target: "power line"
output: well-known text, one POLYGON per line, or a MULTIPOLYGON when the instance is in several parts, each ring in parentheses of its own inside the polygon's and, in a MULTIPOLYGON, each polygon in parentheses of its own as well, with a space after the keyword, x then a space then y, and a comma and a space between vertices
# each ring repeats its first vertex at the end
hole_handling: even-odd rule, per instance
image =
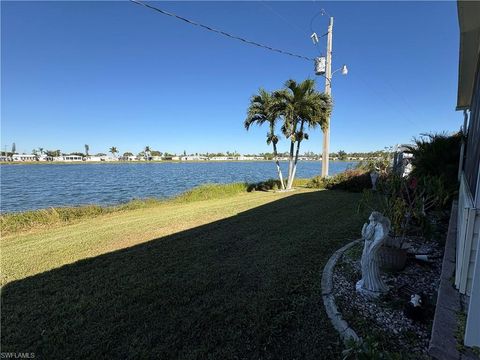
POLYGON ((209 26, 199 23, 169 12, 141 2, 136 0, 129 0, 139 5, 142 5, 153 10, 165 15, 176 18, 192 25, 198 26, 212 32, 214 32, 230 38, 238 40, 248 44, 252 45, 272 51, 309 61, 314 61, 314 59, 279 49, 275 48, 265 45, 233 35, 223 31, 215 29, 209 26))

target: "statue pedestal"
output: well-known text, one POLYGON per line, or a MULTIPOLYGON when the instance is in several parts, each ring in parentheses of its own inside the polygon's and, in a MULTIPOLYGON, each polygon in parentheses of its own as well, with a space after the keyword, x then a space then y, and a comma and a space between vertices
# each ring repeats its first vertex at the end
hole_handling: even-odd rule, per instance
POLYGON ((379 296, 384 294, 388 292, 388 290, 382 291, 373 291, 363 288, 363 282, 362 280, 358 280, 356 284, 356 291, 361 294, 369 298, 378 298, 379 296))

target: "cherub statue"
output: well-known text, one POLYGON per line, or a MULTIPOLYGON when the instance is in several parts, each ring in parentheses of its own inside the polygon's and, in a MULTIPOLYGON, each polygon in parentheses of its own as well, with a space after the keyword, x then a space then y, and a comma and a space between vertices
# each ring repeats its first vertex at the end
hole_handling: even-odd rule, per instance
POLYGON ((370 214, 369 223, 364 225, 362 229, 362 237, 365 241, 361 262, 362 279, 357 282, 356 287, 357 291, 369 296, 377 296, 388 291, 388 287, 384 283, 381 277, 377 256, 378 251, 388 235, 390 228, 390 222, 388 218, 384 217, 381 213, 375 211, 370 214))

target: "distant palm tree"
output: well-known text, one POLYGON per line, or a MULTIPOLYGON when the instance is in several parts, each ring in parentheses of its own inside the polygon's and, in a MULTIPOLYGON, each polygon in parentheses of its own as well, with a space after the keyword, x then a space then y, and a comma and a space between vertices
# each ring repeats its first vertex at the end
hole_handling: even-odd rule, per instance
POLYGON ((267 134, 267 143, 268 145, 272 144, 273 148, 273 153, 282 190, 285 186, 282 173, 278 159, 277 144, 279 140, 275 132, 275 128, 276 122, 279 118, 278 105, 275 98, 270 93, 263 89, 260 89, 258 93, 250 98, 250 105, 247 112, 247 117, 243 124, 248 132, 251 125, 255 123, 261 125, 266 122, 269 124, 269 131, 267 134))
POLYGON ((112 146, 109 150, 110 154, 111 152, 114 157, 115 157, 115 154, 119 152, 118 151, 117 148, 113 146, 113 148, 112 146))
POLYGON ((151 151, 149 146, 146 146, 144 152, 144 156, 147 161, 151 160, 151 151))
POLYGON ((328 126, 328 117, 330 114, 332 105, 330 96, 315 90, 315 80, 308 79, 298 84, 295 80, 288 80, 285 84, 285 89, 275 92, 274 96, 277 101, 277 109, 284 119, 284 124, 282 127, 282 131, 286 137, 290 139, 289 167, 287 189, 291 189, 295 175, 301 142, 305 139, 308 139, 308 134, 304 132, 306 126, 309 128, 321 127, 322 131, 326 130, 328 126))
POLYGON ((90 145, 86 144, 84 146, 85 148, 85 152, 87 158, 89 155, 89 146, 90 145))

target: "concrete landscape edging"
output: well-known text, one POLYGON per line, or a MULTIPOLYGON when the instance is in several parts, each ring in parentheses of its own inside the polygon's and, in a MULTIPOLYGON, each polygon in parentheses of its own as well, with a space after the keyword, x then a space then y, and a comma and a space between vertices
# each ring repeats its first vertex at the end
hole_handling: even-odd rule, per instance
POLYGON ((336 251, 330 258, 325 266, 322 274, 321 283, 322 296, 325 309, 330 320, 335 329, 339 332, 340 336, 344 342, 346 342, 351 339, 357 341, 361 340, 356 333, 343 318, 336 305, 333 290, 333 272, 336 264, 345 251, 346 251, 363 240, 359 239, 349 243, 336 251))

